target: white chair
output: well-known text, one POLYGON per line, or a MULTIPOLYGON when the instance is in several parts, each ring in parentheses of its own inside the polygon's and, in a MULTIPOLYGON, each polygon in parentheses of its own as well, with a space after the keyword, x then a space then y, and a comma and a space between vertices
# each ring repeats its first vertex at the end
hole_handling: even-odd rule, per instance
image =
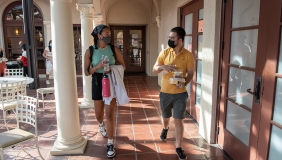
POLYGON ((36 98, 25 96, 18 96, 17 101, 16 113, 17 115, 17 128, 12 130, 1 133, 0 134, 0 148, 1 156, 2 160, 4 160, 4 149, 11 148, 12 148, 16 145, 20 145, 22 150, 26 153, 28 154, 24 148, 23 149, 22 143, 27 141, 30 140, 35 140, 36 146, 37 149, 40 157, 44 160, 40 152, 38 142, 37 121, 36 115, 37 111, 37 105, 38 101, 36 98), (28 132, 24 130, 20 129, 20 123, 23 123, 31 125, 35 128, 35 134, 28 132))
POLYGON ((15 113, 14 109, 16 108, 17 100, 17 95, 26 95, 26 82, 24 79, 23 81, 13 82, 3 82, 2 81, 0 90, 1 96, 0 98, 1 102, 0 108, 3 112, 3 116, 5 128, 6 127, 8 131, 9 130, 7 126, 6 117, 6 112, 11 110, 15 113))
MULTIPOLYGON (((43 108, 45 107, 44 102, 44 95, 46 94, 50 94, 55 92, 54 87, 49 87, 47 88, 38 88, 37 91, 37 98, 39 99, 38 93, 39 94, 40 93, 42 97, 43 105, 42 109, 43 108)), ((39 107, 39 102, 38 105, 39 107)))
POLYGON ((5 68, 4 74, 5 78, 6 76, 13 77, 24 77, 23 72, 23 68, 11 69, 9 69, 5 68))

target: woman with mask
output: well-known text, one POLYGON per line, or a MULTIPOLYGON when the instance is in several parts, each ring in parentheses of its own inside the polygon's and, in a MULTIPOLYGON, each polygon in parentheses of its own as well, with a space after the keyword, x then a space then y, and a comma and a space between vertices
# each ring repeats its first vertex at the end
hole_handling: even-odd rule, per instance
POLYGON ((50 84, 49 77, 50 73, 53 71, 53 67, 52 52, 52 40, 50 40, 49 43, 48 47, 46 47, 43 53, 43 56, 46 60, 46 84, 50 84))
POLYGON ((96 26, 91 34, 94 38, 93 55, 90 63, 90 49, 86 50, 84 60, 84 72, 86 76, 92 75, 92 99, 94 100, 95 110, 96 117, 99 124, 99 131, 103 137, 108 137, 107 150, 107 157, 114 157, 116 153, 114 149, 113 140, 115 125, 115 118, 114 118, 116 107, 116 99, 114 98, 109 105, 104 104, 102 93, 102 81, 104 62, 102 59, 103 56, 108 56, 110 65, 114 65, 116 63, 116 59, 125 69, 125 65, 120 51, 117 47, 114 47, 115 57, 110 45, 111 39, 111 32, 108 26, 102 24, 97 26, 96 26), (103 121, 104 117, 104 110, 105 108, 107 122, 106 127, 103 121), (88 69, 91 62, 92 68, 88 69))

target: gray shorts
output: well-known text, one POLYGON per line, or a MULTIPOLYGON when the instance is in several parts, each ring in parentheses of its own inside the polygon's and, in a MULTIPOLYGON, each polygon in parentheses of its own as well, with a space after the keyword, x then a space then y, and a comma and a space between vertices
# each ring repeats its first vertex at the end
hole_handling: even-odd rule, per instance
POLYGON ((188 93, 186 92, 181 93, 177 94, 169 94, 161 92, 159 96, 160 96, 160 105, 162 112, 163 119, 164 118, 170 118, 172 115, 172 108, 173 110, 173 118, 179 119, 183 119, 185 118, 186 104, 188 96, 188 93))

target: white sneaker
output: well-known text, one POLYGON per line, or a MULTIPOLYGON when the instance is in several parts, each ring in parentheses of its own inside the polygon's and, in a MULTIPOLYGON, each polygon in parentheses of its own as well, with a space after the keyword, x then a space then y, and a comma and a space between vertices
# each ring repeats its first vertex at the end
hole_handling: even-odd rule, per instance
POLYGON ((111 158, 115 156, 116 152, 115 153, 114 145, 112 144, 108 144, 107 147, 107 157, 111 158))
POLYGON ((46 84, 50 84, 49 80, 46 80, 46 84))
POLYGON ((99 123, 99 130, 102 136, 105 138, 107 137, 107 133, 105 128, 104 121, 101 126, 99 123))

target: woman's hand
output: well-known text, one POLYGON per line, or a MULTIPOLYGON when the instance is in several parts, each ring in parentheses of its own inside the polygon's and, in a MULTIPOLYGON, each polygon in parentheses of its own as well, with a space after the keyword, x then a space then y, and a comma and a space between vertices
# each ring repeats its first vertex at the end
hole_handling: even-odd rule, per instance
POLYGON ((97 70, 104 67, 103 61, 100 62, 100 63, 95 66, 93 66, 93 67, 89 69, 89 73, 90 75, 94 74, 97 70))
POLYGON ((109 71, 104 72, 106 71, 103 72, 106 74, 107 74, 111 72, 111 67, 109 65, 109 71))

